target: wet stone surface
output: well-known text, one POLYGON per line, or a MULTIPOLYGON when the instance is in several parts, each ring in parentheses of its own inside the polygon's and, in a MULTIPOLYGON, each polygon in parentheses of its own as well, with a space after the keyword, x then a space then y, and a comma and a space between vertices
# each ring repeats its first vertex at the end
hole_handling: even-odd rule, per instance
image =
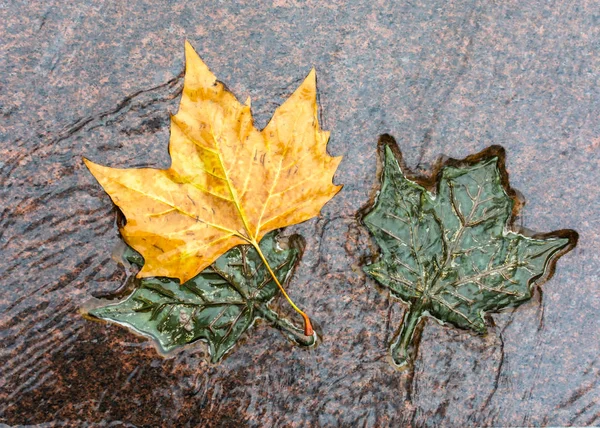
POLYGON ((0 343, 0 421, 8 424, 103 425, 309 426, 470 425, 592 425, 600 423, 599 362, 600 264, 600 97, 597 71, 600 67, 599 17, 595 3, 441 1, 389 2, 274 2, 261 5, 205 2, 47 2, 6 2, 0 9, 0 86, 0 343), (317 218, 286 230, 302 234, 308 246, 288 290, 297 303, 310 313, 324 339, 317 348, 307 351, 291 345, 279 332, 260 324, 222 364, 209 364, 204 345, 188 347, 165 360, 149 342, 117 326, 88 321, 78 311, 93 293, 117 289, 130 274, 111 256, 119 239, 112 202, 80 162, 83 155, 106 165, 167 167, 168 115, 175 112, 182 83, 183 42, 187 37, 214 72, 242 100, 251 95, 257 127, 263 127, 275 108, 297 87, 313 65, 317 68, 322 126, 331 132, 330 154, 345 156, 335 180, 346 185, 317 218), (427 322, 413 371, 397 371, 389 362, 388 347, 404 308, 361 272, 361 261, 375 249, 368 234, 354 217, 375 191, 377 135, 387 132, 397 137, 408 167, 425 173, 441 153, 458 159, 496 143, 506 148, 511 185, 525 196, 527 204, 518 223, 539 232, 571 227, 580 233, 579 247, 559 260, 556 274, 532 301, 516 310, 492 315, 494 324, 485 338, 427 322))

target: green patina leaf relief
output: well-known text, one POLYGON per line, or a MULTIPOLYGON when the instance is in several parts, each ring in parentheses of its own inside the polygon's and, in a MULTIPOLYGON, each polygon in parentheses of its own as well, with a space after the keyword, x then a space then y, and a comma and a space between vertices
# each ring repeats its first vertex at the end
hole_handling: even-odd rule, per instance
MULTIPOLYGON (((153 338, 165 353, 195 341, 204 339, 208 344, 212 362, 219 362, 257 318, 265 319, 300 344, 311 345, 315 338, 303 336, 303 331, 280 317, 267 306, 279 290, 254 247, 243 244, 228 251, 197 276, 180 285, 178 280, 167 278, 145 278, 139 281, 138 286, 129 297, 120 302, 96 308, 88 312, 92 316, 120 324, 153 338)), ((281 283, 288 279, 300 255, 299 245, 292 245, 285 249, 279 248, 276 238, 276 232, 271 232, 261 241, 260 246, 281 283)), ((143 265, 143 258, 129 248, 126 258, 133 264, 143 265)))
POLYGON ((364 271, 408 305, 398 336, 392 345, 392 356, 396 364, 401 366, 410 362, 414 331, 425 314, 441 322, 482 333, 486 332, 485 314, 521 304, 531 298, 534 284, 548 277, 557 258, 575 246, 577 235, 575 231, 562 231, 542 236, 527 236, 512 229, 514 200, 504 169, 502 148, 494 147, 463 161, 449 161, 439 170, 434 192, 406 177, 391 147, 386 145, 384 151, 383 170, 380 191, 373 207, 362 219, 382 251, 376 262, 364 267, 364 271))

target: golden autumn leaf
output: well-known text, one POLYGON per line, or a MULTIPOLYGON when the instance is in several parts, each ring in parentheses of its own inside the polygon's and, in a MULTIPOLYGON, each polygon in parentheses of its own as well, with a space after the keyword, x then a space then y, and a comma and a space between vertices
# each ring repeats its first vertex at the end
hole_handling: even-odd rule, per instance
MULTIPOLYGON (((85 159, 86 165, 128 220, 121 233, 126 242, 144 256, 145 262, 137 277, 161 276, 177 278, 183 283, 199 273, 232 247, 242 244, 254 245, 277 282, 258 245, 262 237, 270 231, 286 226, 299 223, 318 215, 321 209, 341 188, 331 182, 341 158, 328 156, 326 149, 329 133, 320 129, 317 116, 316 91, 316 76, 314 68, 297 90, 277 109, 267 126, 261 131, 254 128, 249 99, 244 105, 218 80, 186 41, 186 68, 183 91, 178 113, 172 117, 169 150, 172 160, 170 168, 164 170, 151 168, 121 169, 102 166, 85 159)), ((312 334, 308 318, 290 302, 305 318, 308 333, 312 334)))

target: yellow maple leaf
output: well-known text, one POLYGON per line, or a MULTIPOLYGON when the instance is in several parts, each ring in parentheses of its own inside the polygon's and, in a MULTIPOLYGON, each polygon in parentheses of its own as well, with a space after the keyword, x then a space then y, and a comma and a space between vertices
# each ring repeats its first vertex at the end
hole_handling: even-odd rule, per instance
POLYGON ((169 150, 172 159, 171 168, 164 170, 150 168, 120 169, 102 166, 85 159, 86 165, 128 220, 121 233, 126 242, 144 257, 145 263, 137 277, 162 276, 177 278, 183 283, 198 274, 229 249, 240 244, 250 244, 254 246, 287 299, 305 319, 305 332, 312 335, 309 318, 293 304, 274 275, 258 244, 263 236, 270 231, 286 226, 299 223, 318 215, 321 209, 341 188, 331 182, 341 158, 329 156, 326 151, 329 133, 320 129, 317 116, 316 91, 316 76, 314 68, 297 90, 277 109, 268 125, 261 131, 254 128, 249 99, 244 105, 218 80, 186 41, 186 69, 179 111, 172 117, 169 150))

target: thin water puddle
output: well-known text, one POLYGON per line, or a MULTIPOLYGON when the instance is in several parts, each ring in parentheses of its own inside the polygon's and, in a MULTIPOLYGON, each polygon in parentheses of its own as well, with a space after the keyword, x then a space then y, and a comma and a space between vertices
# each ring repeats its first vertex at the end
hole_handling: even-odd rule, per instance
MULTIPOLYGON (((95 426, 581 426, 599 424, 599 266, 600 160, 595 113, 600 107, 595 78, 594 5, 584 1, 576 7, 536 3, 505 4, 428 2, 410 5, 363 3, 295 6, 192 3, 181 8, 135 1, 120 5, 12 3, 2 10, 8 15, 0 32, 5 61, 1 62, 0 196, 0 422, 10 425, 95 426), (215 70, 243 100, 249 94, 258 123, 263 125, 314 64, 317 72, 322 127, 332 131, 330 154, 345 156, 335 180, 346 185, 317 218, 285 230, 286 237, 297 233, 305 239, 304 252, 287 285, 301 308, 308 308, 320 341, 316 347, 300 347, 266 322, 256 321, 219 363, 212 363, 207 345, 197 341, 162 356, 151 340, 121 325, 92 321, 80 313, 92 296, 104 301, 117 289, 120 301, 132 292, 137 268, 122 263, 117 213, 110 200, 84 168, 82 155, 112 166, 168 168, 169 114, 176 113, 183 81, 181 47, 185 37, 197 43, 215 70), (388 132, 396 137, 408 171, 429 175, 440 153, 459 160, 497 143, 505 148, 510 185, 523 193, 526 204, 513 224, 541 232, 573 227, 581 235, 577 247, 559 259, 554 275, 521 306, 486 315, 487 335, 443 325, 425 317, 416 332, 420 339, 410 369, 400 370, 391 362, 390 349, 407 307, 362 270, 382 251, 356 213, 368 204, 380 186, 377 177, 377 136, 388 132)), ((301 327, 301 322, 278 296, 269 306, 301 327)))

